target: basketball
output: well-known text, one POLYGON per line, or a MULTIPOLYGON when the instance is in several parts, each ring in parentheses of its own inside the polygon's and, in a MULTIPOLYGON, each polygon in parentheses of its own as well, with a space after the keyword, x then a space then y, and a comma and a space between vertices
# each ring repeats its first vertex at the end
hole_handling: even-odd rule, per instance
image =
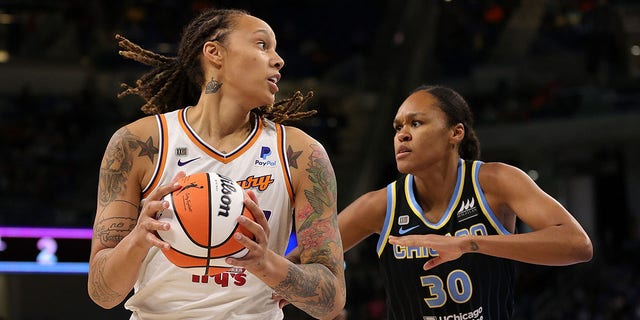
POLYGON ((240 258, 247 254, 248 250, 233 238, 234 233, 239 232, 253 239, 254 235, 236 222, 237 217, 243 216, 256 221, 249 209, 245 207, 243 202, 244 194, 243 190, 236 182, 225 176, 215 173, 208 173, 202 172, 187 176, 180 180, 181 188, 165 196, 164 200, 169 201, 169 208, 159 212, 157 216, 158 221, 169 223, 171 227, 167 231, 159 230, 158 234, 161 239, 171 245, 171 249, 162 251, 167 259, 177 266, 192 274, 214 275, 228 270, 233 267, 223 262, 226 257, 240 258))

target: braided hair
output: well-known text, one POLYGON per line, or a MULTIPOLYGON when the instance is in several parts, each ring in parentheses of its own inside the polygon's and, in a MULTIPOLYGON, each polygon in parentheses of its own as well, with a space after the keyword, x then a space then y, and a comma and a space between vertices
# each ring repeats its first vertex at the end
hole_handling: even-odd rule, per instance
MULTIPOLYGON (((138 95, 146 101, 141 110, 146 114, 158 114, 174 110, 181 107, 196 104, 199 98, 202 86, 205 82, 204 73, 200 64, 200 56, 202 44, 213 39, 224 43, 235 22, 234 17, 241 15, 250 15, 246 11, 234 9, 214 9, 203 12, 184 29, 176 57, 168 57, 145 49, 116 33, 115 38, 122 49, 118 53, 124 57, 133 60, 154 68, 137 79, 133 87, 122 82, 123 91, 118 94, 118 98, 130 95, 138 95)), ((271 105, 257 107, 253 110, 259 117, 268 119, 279 123, 289 120, 298 120, 316 114, 317 110, 301 111, 305 104, 313 95, 312 90, 303 96, 298 90, 291 97, 277 102, 271 105)))
POLYGON ((454 125, 458 123, 464 124, 465 132, 464 137, 460 144, 459 153, 461 158, 469 160, 477 160, 480 156, 480 142, 473 128, 474 120, 470 108, 464 98, 458 93, 452 89, 442 86, 432 86, 422 85, 415 89, 412 93, 423 90, 431 94, 437 99, 439 108, 447 115, 448 121, 448 125, 454 125))

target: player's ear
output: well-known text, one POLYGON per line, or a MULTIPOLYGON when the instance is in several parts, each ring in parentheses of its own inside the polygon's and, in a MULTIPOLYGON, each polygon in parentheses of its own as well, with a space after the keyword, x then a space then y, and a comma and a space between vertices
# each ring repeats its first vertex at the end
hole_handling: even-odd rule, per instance
POLYGON ((465 133, 465 129, 464 124, 460 123, 458 123, 451 127, 451 134, 450 139, 452 144, 459 144, 463 140, 465 133))
POLYGON ((204 60, 214 64, 215 66, 220 67, 223 61, 223 55, 224 47, 217 41, 208 41, 203 45, 203 49, 202 51, 204 60))

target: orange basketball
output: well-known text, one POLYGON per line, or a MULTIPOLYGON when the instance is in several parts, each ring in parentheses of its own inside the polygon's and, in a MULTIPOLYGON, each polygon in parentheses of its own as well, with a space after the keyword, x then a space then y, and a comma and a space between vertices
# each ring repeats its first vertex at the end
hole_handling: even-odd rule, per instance
POLYGON ((233 238, 234 233, 239 232, 253 239, 254 235, 243 227, 238 224, 236 220, 241 215, 255 221, 251 212, 243 204, 244 194, 243 189, 234 181, 229 178, 219 174, 202 172, 187 176, 179 181, 182 187, 174 192, 163 197, 169 202, 169 208, 159 212, 157 217, 159 221, 170 223, 169 231, 158 231, 160 238, 171 245, 171 249, 163 251, 168 260, 177 266, 193 274, 214 275, 228 270, 232 267, 224 262, 224 258, 229 257, 240 258, 247 254, 248 250, 233 238))

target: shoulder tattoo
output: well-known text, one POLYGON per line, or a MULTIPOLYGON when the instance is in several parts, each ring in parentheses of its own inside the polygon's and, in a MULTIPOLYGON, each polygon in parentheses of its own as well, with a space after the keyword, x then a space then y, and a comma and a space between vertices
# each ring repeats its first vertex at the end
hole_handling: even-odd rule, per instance
POLYGON ((126 128, 122 128, 116 132, 107 146, 102 162, 100 170, 100 179, 98 196, 99 204, 103 207, 115 200, 118 195, 125 191, 126 180, 132 169, 134 156, 139 148, 137 155, 139 157, 148 157, 153 164, 155 157, 158 152, 158 148, 154 146, 152 137, 150 136, 144 141, 134 135, 126 128))
POLYGON ((294 168, 297 169, 298 169, 297 159, 302 153, 302 151, 294 151, 290 144, 287 148, 287 150, 286 154, 289 164, 289 166, 294 168))

